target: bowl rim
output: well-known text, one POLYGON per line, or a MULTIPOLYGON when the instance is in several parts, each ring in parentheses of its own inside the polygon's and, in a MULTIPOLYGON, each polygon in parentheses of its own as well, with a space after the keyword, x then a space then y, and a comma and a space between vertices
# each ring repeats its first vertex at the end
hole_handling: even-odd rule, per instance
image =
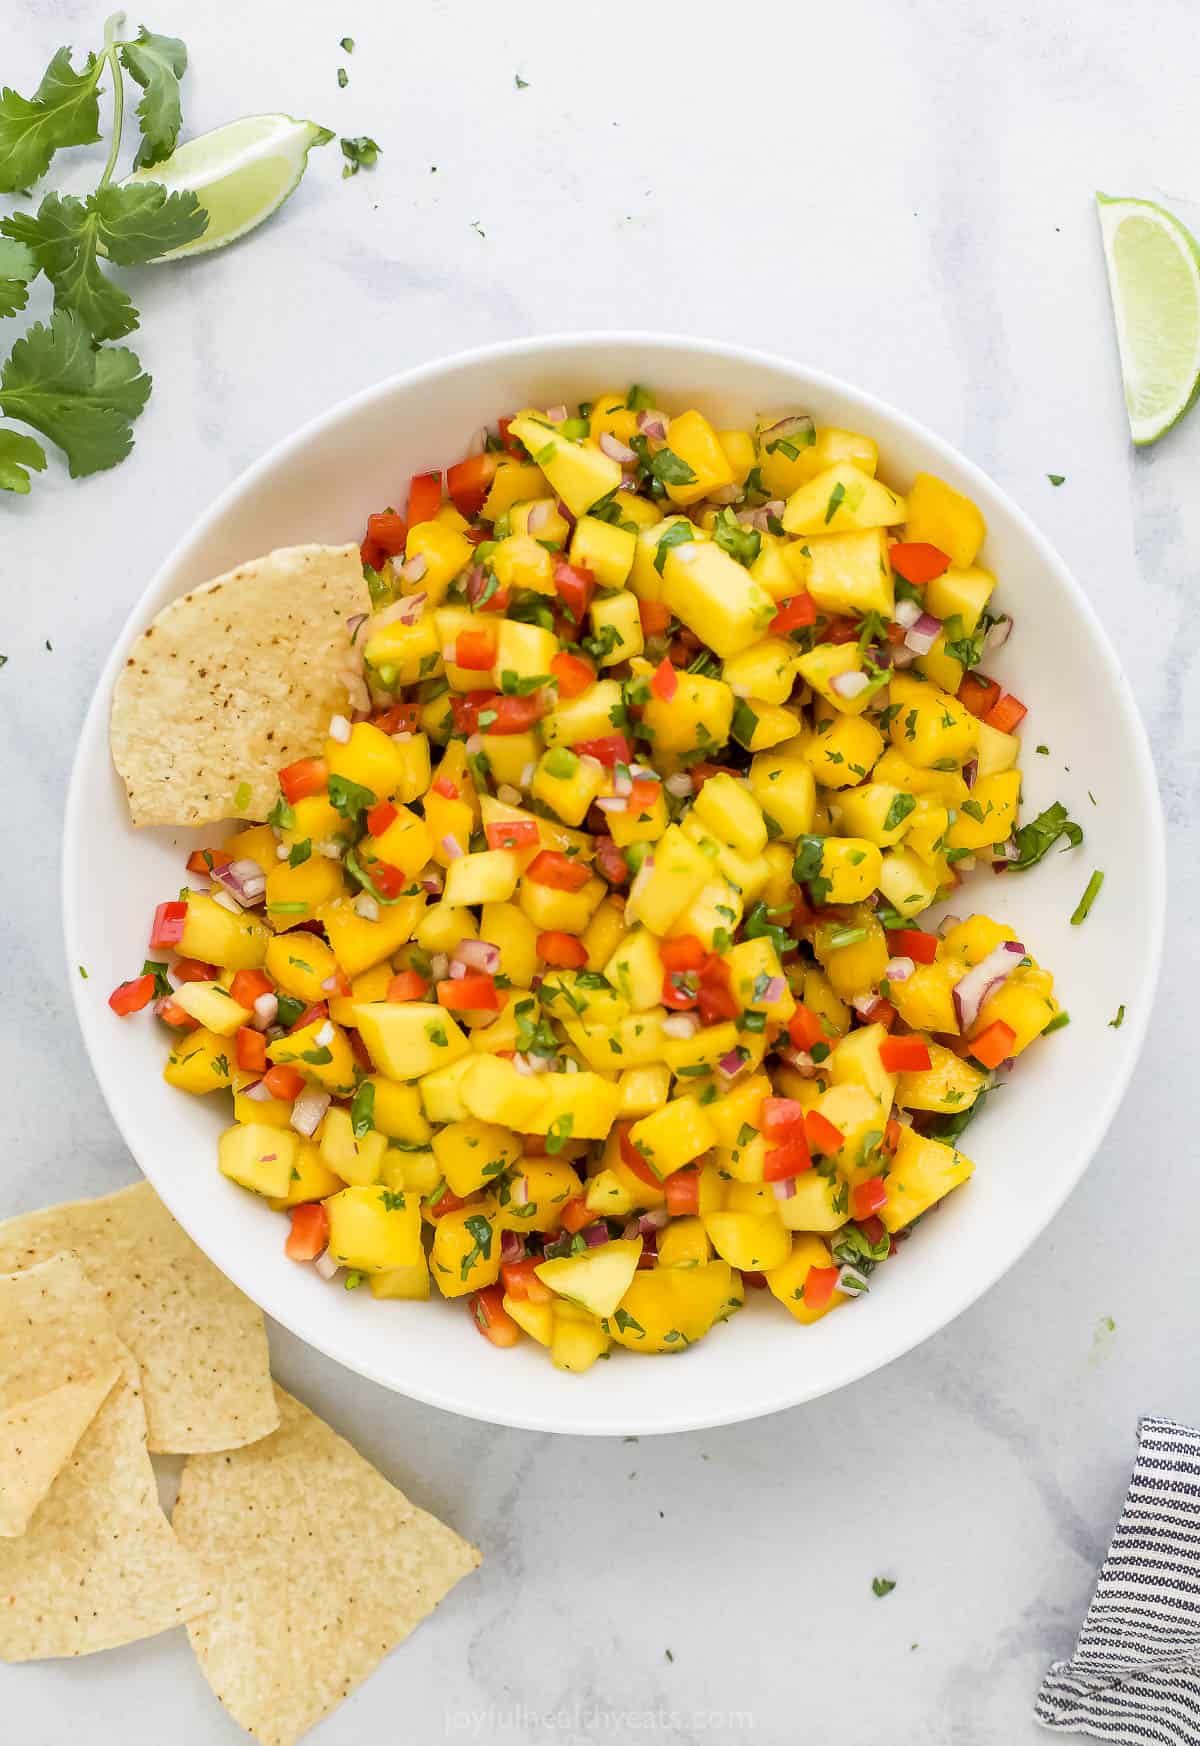
MULTIPOLYGON (((763 1418, 847 1387, 918 1347, 976 1303, 1022 1258, 1053 1221, 1091 1163, 1123 1099, 1142 1053, 1161 971, 1166 912, 1166 837, 1161 797, 1145 725, 1108 633, 1068 565, 1025 510, 973 460, 918 419, 842 377, 763 349, 699 336, 643 329, 593 328, 525 336, 463 349, 394 373, 334 403, 273 444, 230 482, 170 548, 124 620, 98 678, 79 729, 64 811, 60 889, 66 967, 78 956, 83 921, 68 874, 71 844, 83 841, 88 800, 83 779, 84 748, 98 731, 106 738, 112 687, 128 646, 156 609, 149 606, 164 584, 239 498, 322 433, 383 398, 462 368, 535 358, 542 352, 621 346, 714 355, 804 379, 818 389, 853 397, 866 415, 890 420, 948 458, 966 481, 1001 502, 1021 535, 1064 585, 1074 610, 1087 622, 1108 675, 1123 730, 1131 742, 1138 780, 1150 798, 1151 833, 1141 842, 1151 947, 1143 966, 1144 995, 1131 1013, 1123 1060, 1098 1089, 1087 1128, 1076 1141, 1076 1162, 1015 1249, 995 1258, 984 1253, 968 1285, 947 1304, 916 1310, 900 1324, 882 1324, 878 1343, 833 1384, 806 1385, 802 1374, 782 1375, 777 1393, 749 1407, 697 1406, 677 1412, 671 1422, 589 1423, 584 1412, 568 1425, 543 1412, 478 1410, 465 1392, 400 1384, 341 1341, 315 1335, 300 1317, 281 1311, 261 1274, 211 1255, 199 1232, 189 1228, 172 1196, 170 1172, 143 1173, 203 1252, 266 1314, 323 1355, 391 1391, 471 1420, 560 1435, 667 1435, 763 1418)), ((81 986, 67 974, 84 1048, 111 1118, 140 1171, 141 1160, 107 1092, 89 1035, 92 1018, 81 986)))

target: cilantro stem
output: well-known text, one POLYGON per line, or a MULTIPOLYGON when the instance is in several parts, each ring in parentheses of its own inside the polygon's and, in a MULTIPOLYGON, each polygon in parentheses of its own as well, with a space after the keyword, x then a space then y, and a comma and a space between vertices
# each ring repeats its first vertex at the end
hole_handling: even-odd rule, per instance
POLYGON ((124 94, 122 70, 120 65, 116 33, 124 23, 125 13, 120 11, 113 14, 106 20, 104 28, 104 45, 99 66, 107 61, 111 69, 113 84, 112 138, 108 157, 97 188, 97 193, 108 186, 116 167, 121 146, 124 116, 124 94))

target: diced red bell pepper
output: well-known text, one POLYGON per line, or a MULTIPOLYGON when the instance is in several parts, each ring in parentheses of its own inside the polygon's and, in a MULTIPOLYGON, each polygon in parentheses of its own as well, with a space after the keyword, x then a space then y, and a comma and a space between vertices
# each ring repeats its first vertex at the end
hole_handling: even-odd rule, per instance
POLYGON ((1027 713, 1027 707, 1010 693, 1004 693, 983 718, 986 724, 1000 732, 1011 734, 1024 718, 1027 713))
POLYGON ((155 1015, 171 1028, 183 1031, 197 1028, 198 1021, 191 1017, 177 1001, 168 996, 162 996, 156 1002, 154 1008, 155 1015))
POLYGON ((763 1099, 759 1114, 759 1128, 765 1138, 780 1141, 793 1138, 797 1130, 803 1132, 804 1107, 799 1101, 791 1098, 770 1096, 763 1099))
POLYGON ((855 1185, 851 1192, 850 1199, 851 1215, 857 1222, 878 1214, 887 1203, 888 1195, 885 1177, 874 1176, 855 1185))
POLYGON ((699 995, 698 979, 694 973, 679 971, 668 971, 664 974, 661 993, 661 1003, 671 1011, 686 1012, 696 1008, 699 995))
POLYGON ((888 1001, 877 996, 864 1010, 862 1015, 868 1023, 881 1025, 887 1032, 892 1030, 898 1017, 897 1009, 888 1001))
POLYGON ((562 604, 577 628, 581 627, 595 590, 595 580, 592 572, 583 566, 572 564, 560 558, 554 562, 553 577, 555 589, 562 604))
POLYGON ((844 1142, 844 1137, 841 1131, 820 1112, 811 1108, 805 1114, 805 1135, 811 1150, 824 1155, 832 1155, 840 1150, 844 1142))
POLYGON ((969 712, 981 719, 985 718, 1001 696, 1001 688, 998 683, 979 672, 968 671, 964 675, 957 692, 957 698, 969 712))
POLYGON ((650 682, 650 688, 656 697, 665 702, 670 702, 674 697, 678 688, 678 676, 675 668, 669 659, 664 659, 655 670, 650 682))
POLYGON ((644 1156, 630 1137, 630 1124, 622 1124, 619 1129, 619 1145, 621 1161, 628 1170, 643 1183, 656 1188, 662 1186, 663 1177, 644 1156))
POLYGON ((788 1031, 792 1044, 799 1050, 808 1054, 817 1042, 828 1042, 824 1027, 820 1018, 814 1010, 800 1003, 788 1022, 788 1031))
POLYGON ((264 1073, 262 1082, 271 1096, 277 1100, 290 1102, 295 1100, 304 1089, 306 1083, 303 1075, 294 1068, 285 1064, 274 1064, 264 1073))
POLYGON ((763 1181, 788 1180, 810 1169, 813 1163, 802 1125, 789 1133, 780 1144, 765 1151, 763 1165, 763 1181))
POLYGON ((893 957, 908 957, 916 963, 927 964, 934 962, 938 943, 937 936, 920 929, 888 929, 886 935, 888 950, 893 957))
POLYGON ((368 862, 365 869, 369 878, 384 899, 391 900, 399 896, 410 882, 404 871, 382 860, 375 859, 368 862))
POLYGON ((552 930, 539 933, 536 943, 537 953, 546 964, 553 968, 580 969, 586 965, 588 953, 581 940, 565 931, 552 930))
POLYGON ((542 850, 530 863, 525 872, 525 878, 532 883, 567 892, 577 892, 587 884, 590 875, 588 867, 556 850, 542 850))
POLYGON ((503 417, 498 420, 498 430, 501 443, 506 452, 517 457, 524 457, 526 453, 524 446, 519 439, 510 434, 510 428, 513 421, 511 417, 503 417))
POLYGON ((565 650, 560 650, 550 662, 550 674, 556 681, 560 699, 567 700, 580 696, 595 682, 596 675, 595 670, 589 662, 565 650))
POLYGON ((501 1348, 511 1348, 517 1344, 521 1336, 521 1331, 518 1325, 503 1308, 503 1291, 499 1285, 491 1285, 473 1294, 469 1301, 472 1316, 480 1333, 494 1345, 501 1348))
POLYGON ((408 530, 404 517, 393 511, 386 511, 368 515, 366 541, 385 557, 396 557, 404 552, 408 530))
POLYGON ((296 1262, 313 1261, 327 1249, 329 1236, 329 1216, 325 1205, 320 1202, 306 1202, 290 1210, 290 1231, 285 1243, 285 1255, 296 1262))
POLYGON ((501 1264, 501 1277, 505 1293, 514 1300, 544 1303, 551 1302, 555 1294, 537 1277, 536 1268, 540 1263, 536 1257, 527 1257, 516 1261, 501 1264))
POLYGON ((367 831, 373 837, 381 837, 398 815, 396 806, 386 799, 378 802, 367 811, 366 816, 367 831))
POLYGON ((364 537, 359 546, 361 564, 365 567, 375 571, 381 570, 388 554, 376 541, 369 537, 364 537))
POLYGON ((880 1062, 887 1073, 916 1072, 928 1070, 932 1064, 928 1044, 920 1036, 888 1036, 879 1046, 880 1062))
POLYGON ((596 869, 611 885, 625 885, 629 879, 629 868, 623 853, 611 836, 604 835, 594 838, 594 857, 596 869))
POLYGON ((274 992, 274 984, 266 973, 260 970, 243 969, 236 972, 231 982, 229 991, 233 1000, 248 1011, 253 1010, 255 1003, 262 995, 274 992))
POLYGON ((169 948, 178 944, 183 935, 187 912, 187 903, 181 900, 162 903, 155 908, 149 942, 152 948, 169 948))
POLYGON ((811 1267, 806 1275, 803 1291, 803 1300, 806 1308, 815 1313, 827 1307, 831 1300, 839 1278, 839 1269, 835 1266, 827 1267, 811 1267))
POLYGON ((803 592, 781 601, 769 627, 771 634, 784 635, 794 629, 810 626, 816 622, 817 612, 815 603, 808 593, 803 592))
POLYGON ((660 942, 659 954, 665 969, 669 971, 699 971, 707 958, 708 954, 700 939, 693 935, 685 934, 660 942))
POLYGON ((666 1207, 670 1216, 675 1217, 699 1214, 699 1172, 691 1167, 685 1167, 670 1174, 661 1184, 666 1196, 666 1207))
POLYGON ((449 1011, 499 1011, 507 999, 507 991, 497 989, 493 976, 481 972, 469 972, 461 978, 448 978, 437 983, 437 999, 439 1004, 449 1011))
POLYGON ((631 782, 630 792, 627 798, 627 814, 635 819, 651 813, 661 799, 662 785, 656 778, 634 777, 631 782))
MULTIPOLYGON (((451 693, 449 699, 453 722, 453 730, 458 736, 470 737, 479 732, 479 715, 485 708, 494 711, 500 700, 499 694, 485 690, 475 690, 465 693, 451 693)), ((527 701, 520 698, 512 701, 527 701)))
POLYGON ((638 607, 643 633, 646 638, 663 634, 668 630, 672 615, 669 607, 662 601, 638 600, 638 607))
POLYGON ((498 458, 494 452, 486 452, 469 457, 447 470, 446 481, 449 496, 460 513, 469 520, 473 519, 481 510, 497 468, 498 458))
POLYGON ((216 980, 220 973, 219 967, 200 960, 189 958, 178 958, 170 970, 177 983, 216 980))
POLYGON ((468 1200, 455 1195, 443 1181, 426 1202, 427 1209, 432 1217, 436 1219, 461 1209, 468 1204, 468 1200))
POLYGON ((579 756, 591 756, 608 768, 613 768, 618 763, 631 763, 633 756, 632 747, 627 737, 620 732, 603 737, 574 743, 572 749, 579 756))
POLYGON ((707 781, 720 774, 740 776, 741 772, 737 771, 733 767, 723 766, 706 761, 700 761, 688 767, 693 783, 693 791, 698 793, 707 781))
POLYGON ((484 828, 489 849, 515 850, 535 845, 541 840, 538 823, 531 819, 512 819, 492 822, 484 828))
POLYGON ((303 1029, 313 1024, 326 1021, 329 1015, 327 1006, 324 1001, 316 1001, 307 1006, 289 1028, 289 1034, 303 1029))
POLYGON ((109 997, 108 1004, 117 1015, 122 1017, 144 1009, 155 996, 155 975, 148 973, 119 984, 109 997))
POLYGON ((455 665, 471 671, 489 671, 496 661, 497 639, 494 629, 463 629, 458 634, 455 647, 455 665))
POLYGON ((432 791, 445 798, 453 800, 459 798, 460 792, 458 784, 452 779, 444 775, 438 775, 431 784, 432 791))
POLYGON ((419 706, 413 702, 408 704, 395 704, 371 717, 371 723, 389 736, 402 732, 416 732, 419 728, 419 706))
POLYGON ((887 1234, 886 1229, 879 1218, 872 1216, 858 1221, 865 1237, 872 1246, 878 1246, 887 1234))
POLYGON ((885 1125, 883 1149, 890 1154, 894 1154, 898 1147, 902 1130, 902 1124, 894 1117, 889 1117, 885 1125))
POLYGON ((494 711, 496 718, 486 730, 493 735, 512 735, 529 731, 540 720, 544 707, 541 697, 535 693, 523 697, 503 695, 491 699, 487 707, 494 711))
POLYGON ((250 1027, 242 1027, 235 1035, 235 1055, 238 1068, 243 1071, 264 1072, 267 1062, 265 1034, 250 1027))
POLYGON ((732 973, 727 963, 714 954, 709 954, 700 972, 700 988, 698 1000, 698 1010, 704 1023, 711 1024, 738 1017, 741 1008, 732 986, 732 973))
POLYGON ((579 1232, 595 1220, 595 1215, 587 1206, 584 1196, 580 1195, 567 1200, 561 1207, 559 1221, 563 1228, 572 1234, 579 1232))
POLYGON ((1011 1055, 1016 1036, 1015 1030, 1003 1021, 995 1020, 969 1042, 969 1052, 984 1068, 995 1069, 1011 1055))
POLYGON ((858 620, 850 616, 836 615, 830 618, 820 637, 821 641, 836 644, 843 644, 857 640, 860 633, 860 625, 858 620))
POLYGON ((410 483, 407 518, 410 527, 432 520, 442 505, 442 480, 440 471, 432 471, 413 476, 410 483))
POLYGON ((328 765, 323 757, 308 757, 296 761, 278 772, 279 784, 285 800, 292 805, 302 799, 321 793, 326 789, 328 781, 328 765))
POLYGON ((396 974, 390 979, 385 996, 386 1001, 394 1004, 424 1000, 428 989, 427 981, 417 970, 409 969, 396 974))
POLYGON ((913 586, 923 586, 944 574, 950 565, 950 557, 935 546, 927 542, 897 542, 891 546, 889 556, 893 570, 913 586))
POLYGON ((232 857, 223 850, 206 848, 193 851, 188 857, 186 864, 188 872, 202 875, 210 873, 231 863, 232 857))

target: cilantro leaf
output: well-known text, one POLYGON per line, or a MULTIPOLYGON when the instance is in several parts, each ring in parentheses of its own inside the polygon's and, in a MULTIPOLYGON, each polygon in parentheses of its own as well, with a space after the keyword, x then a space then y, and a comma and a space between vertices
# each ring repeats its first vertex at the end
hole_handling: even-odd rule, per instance
POLYGON ((719 547, 743 566, 749 567, 759 555, 763 536, 755 528, 743 528, 730 508, 721 508, 712 529, 712 538, 719 547))
POLYGON ((32 99, 26 99, 6 86, 0 92, 0 193, 14 193, 28 188, 46 173, 56 149, 99 141, 97 88, 103 65, 90 53, 82 71, 73 70, 68 45, 56 50, 32 99))
POLYGON ((652 476, 666 485, 680 486, 694 484, 697 476, 689 464, 668 447, 663 447, 653 454, 649 453, 645 438, 636 441, 631 445, 642 453, 645 464, 652 476))
POLYGON ((1083 841, 1083 829, 1070 819, 1062 802, 1055 802, 1031 821, 1017 829, 1013 836, 1019 852, 1017 859, 1009 864, 1015 870, 1023 870, 1038 863, 1062 837, 1066 838, 1068 847, 1078 847, 1083 841))
POLYGON ((133 444, 129 422, 142 408, 151 385, 133 354, 123 350, 95 353, 86 325, 73 312, 56 311, 49 324, 36 323, 14 345, 0 372, 0 412, 34 427, 66 453, 71 477, 81 477, 115 465, 127 456, 133 444))
POLYGON ((691 541, 695 536, 691 524, 685 519, 672 524, 655 543, 654 567, 659 574, 663 573, 666 557, 670 549, 674 546, 691 541))
POLYGON ((35 439, 11 429, 0 428, 0 489, 27 495, 30 489, 29 469, 42 472, 47 464, 45 452, 35 439))
POLYGON ((179 82, 187 66, 187 50, 182 40, 152 33, 140 26, 136 40, 122 44, 119 53, 121 63, 145 93, 136 110, 142 139, 135 161, 136 166, 153 165, 168 157, 174 149, 181 124, 181 110, 179 82))
POLYGON ((341 137, 339 142, 343 155, 347 161, 343 168, 343 178, 357 174, 360 168, 373 168, 382 149, 370 136, 358 136, 351 138, 341 137))
POLYGON ((13 316, 27 304, 27 285, 37 275, 39 268, 35 253, 26 242, 0 236, 0 317, 13 316))

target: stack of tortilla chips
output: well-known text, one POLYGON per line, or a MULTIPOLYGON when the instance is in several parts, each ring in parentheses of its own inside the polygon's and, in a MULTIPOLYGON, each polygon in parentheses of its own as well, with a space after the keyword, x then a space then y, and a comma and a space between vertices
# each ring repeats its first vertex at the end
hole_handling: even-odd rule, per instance
POLYGON ((222 1704, 265 1746, 289 1746, 340 1702, 479 1561, 477 1550, 408 1500, 318 1418, 272 1383, 263 1317, 191 1243, 146 1183, 104 1198, 56 1207, 0 1223, 0 1660, 86 1655, 185 1624, 202 1668, 222 1704), (187 1454, 173 1522, 160 1509, 150 1451, 187 1454), (330 1500, 338 1502, 336 1545, 321 1532, 330 1500), (372 1583, 363 1591, 355 1576, 369 1565, 372 1583))

